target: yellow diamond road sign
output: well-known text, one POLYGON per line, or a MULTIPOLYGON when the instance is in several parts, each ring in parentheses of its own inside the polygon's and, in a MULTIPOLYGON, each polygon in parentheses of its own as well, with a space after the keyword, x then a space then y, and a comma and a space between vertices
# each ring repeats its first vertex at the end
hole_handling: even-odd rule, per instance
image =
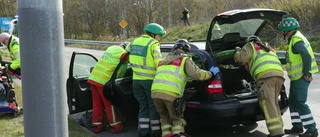
POLYGON ((123 28, 125 28, 127 26, 127 22, 124 20, 123 20, 118 24, 123 28))

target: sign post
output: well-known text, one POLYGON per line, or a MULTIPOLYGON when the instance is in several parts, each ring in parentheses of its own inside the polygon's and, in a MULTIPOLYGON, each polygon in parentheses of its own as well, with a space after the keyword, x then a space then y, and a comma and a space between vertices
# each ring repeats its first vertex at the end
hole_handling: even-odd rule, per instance
POLYGON ((119 25, 122 27, 123 31, 122 32, 122 36, 121 37, 124 42, 126 40, 127 32, 125 28, 126 27, 128 23, 124 20, 123 20, 121 21, 120 21, 119 25))

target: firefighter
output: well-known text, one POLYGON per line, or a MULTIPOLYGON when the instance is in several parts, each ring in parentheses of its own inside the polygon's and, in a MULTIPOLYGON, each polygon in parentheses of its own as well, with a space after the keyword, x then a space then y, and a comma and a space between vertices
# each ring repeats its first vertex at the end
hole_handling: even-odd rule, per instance
POLYGON ((278 25, 278 29, 283 32, 284 38, 288 40, 288 48, 286 56, 286 64, 288 76, 291 80, 290 84, 289 103, 289 107, 291 118, 293 128, 284 130, 285 134, 291 134, 302 133, 304 134, 300 134, 299 137, 317 137, 318 135, 316 124, 312 115, 311 111, 306 103, 308 94, 308 89, 310 84, 312 80, 312 74, 313 74, 319 71, 316 62, 312 48, 309 42, 305 36, 299 31, 296 29, 300 28, 299 22, 295 18, 289 17, 282 20, 278 25), (305 128, 307 132, 303 133, 303 132, 303 128, 305 128))
POLYGON ((249 69, 248 70, 252 77, 256 82, 258 86, 258 90, 257 94, 258 94, 259 103, 264 113, 266 123, 269 133, 268 137, 281 137, 284 135, 283 130, 283 123, 279 106, 278 102, 278 98, 281 92, 284 81, 284 74, 282 66, 274 49, 271 48, 267 43, 263 43, 258 37, 254 36, 249 36, 247 39, 247 43, 241 48, 236 46, 236 51, 234 57, 236 62, 241 63, 247 63, 249 69))
POLYGON ((7 48, 9 52, 12 59, 12 63, 8 66, 8 68, 10 71, 12 73, 20 79, 21 73, 20 55, 20 51, 19 38, 15 36, 9 34, 5 32, 0 34, 0 41, 3 45, 7 46, 7 48))
POLYGON ((171 134, 184 134, 184 126, 186 125, 186 121, 183 118, 183 114, 185 106, 180 106, 185 104, 184 98, 182 98, 185 86, 189 76, 192 80, 206 80, 210 79, 213 75, 217 74, 219 71, 218 67, 213 67, 208 71, 200 69, 187 54, 190 50, 190 46, 188 41, 184 39, 179 39, 175 44, 172 51, 165 58, 160 61, 152 86, 151 91, 152 91, 151 95, 154 100, 154 103, 158 112, 159 112, 162 132, 162 136, 164 137, 171 134))
POLYGON ((138 38, 134 40, 130 46, 130 51, 129 60, 132 67, 133 73, 133 81, 132 85, 133 91, 135 97, 139 103, 139 108, 138 131, 139 137, 146 137, 150 136, 155 137, 161 136, 161 132, 159 119, 159 115, 155 107, 151 98, 151 87, 156 71, 159 62, 162 58, 160 50, 160 44, 159 42, 162 36, 166 33, 163 27, 156 23, 149 23, 144 29, 145 34, 138 38))
MULTIPOLYGON (((122 58, 127 54, 124 49, 130 43, 123 43, 119 46, 117 45, 111 46, 107 49, 94 67, 89 77, 88 83, 91 84, 92 94, 93 107, 92 118, 92 127, 94 132, 97 133, 101 132, 104 129, 103 124, 103 119, 104 111, 106 111, 107 118, 111 128, 111 133, 125 132, 122 124, 120 118, 120 114, 116 110, 116 109, 110 101, 104 97, 103 89, 104 85, 111 77, 115 68, 116 68, 122 58)), ((124 63, 120 68, 118 72, 118 77, 122 77, 127 67, 127 63, 124 63)))

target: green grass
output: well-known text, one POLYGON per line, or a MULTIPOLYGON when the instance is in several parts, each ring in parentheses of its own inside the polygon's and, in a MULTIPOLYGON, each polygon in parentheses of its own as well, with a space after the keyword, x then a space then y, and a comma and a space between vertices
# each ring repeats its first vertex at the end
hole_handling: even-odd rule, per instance
MULTIPOLYGON (((16 117, 12 115, 8 114, 2 114, 4 115, 0 115, 0 137, 24 137, 24 125, 23 127, 24 122, 23 118, 23 114, 16 116, 16 117)), ((85 129, 75 121, 72 117, 68 116, 69 136, 72 137, 97 137, 96 135, 85 129)), ((22 99, 22 94, 21 89, 19 86, 15 85, 16 98, 20 108, 23 108, 22 99)))

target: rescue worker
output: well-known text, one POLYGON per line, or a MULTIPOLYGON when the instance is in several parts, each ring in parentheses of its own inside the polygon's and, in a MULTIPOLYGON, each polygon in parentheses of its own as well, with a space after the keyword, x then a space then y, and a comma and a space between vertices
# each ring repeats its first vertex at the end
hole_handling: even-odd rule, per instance
POLYGON ((8 33, 5 32, 0 34, 0 41, 3 45, 7 46, 7 48, 9 52, 12 59, 12 63, 8 66, 8 68, 10 71, 11 72, 20 79, 21 73, 20 55, 20 51, 19 38, 13 35, 8 34, 8 33))
POLYGON ((139 137, 150 137, 148 136, 156 137, 161 136, 161 132, 159 119, 159 115, 155 107, 151 98, 151 87, 156 71, 159 62, 162 58, 160 50, 160 44, 159 42, 162 36, 166 33, 163 27, 156 23, 149 23, 144 29, 145 34, 138 38, 134 40, 130 46, 130 51, 129 60, 132 67, 133 73, 133 81, 132 85, 133 91, 135 97, 139 103, 139 110, 138 131, 139 137))
MULTIPOLYGON (((117 45, 111 46, 107 49, 94 67, 90 75, 89 76, 88 83, 91 84, 92 94, 93 107, 92 116, 92 127, 94 132, 97 133, 101 132, 104 129, 103 124, 103 119, 104 111, 106 111, 107 118, 111 128, 111 133, 125 132, 125 131, 121 122, 119 113, 117 113, 116 109, 113 105, 109 100, 105 98, 103 91, 104 84, 110 79, 112 75, 114 70, 119 63, 122 58, 127 54, 124 49, 130 43, 123 43, 119 46, 117 45)), ((120 68, 117 74, 118 77, 122 77, 127 67, 127 63, 124 63, 120 68)))
POLYGON ((312 80, 312 74, 313 74, 319 71, 316 62, 312 48, 309 42, 305 36, 299 31, 296 29, 300 28, 299 22, 295 18, 289 17, 282 20, 278 25, 278 29, 283 32, 284 38, 288 40, 288 47, 286 57, 286 64, 288 76, 291 80, 290 84, 289 103, 289 108, 291 117, 292 127, 291 129, 285 129, 285 134, 292 134, 303 133, 299 135, 299 137, 317 137, 318 135, 316 124, 312 115, 311 111, 306 103, 308 94, 308 89, 310 84, 312 80), (304 133, 303 132, 305 127, 306 132, 304 133))
POLYGON ((284 74, 282 66, 280 61, 274 49, 271 48, 267 43, 263 43, 258 37, 254 36, 247 37, 247 43, 241 48, 236 46, 236 51, 234 57, 235 61, 239 63, 247 63, 249 69, 248 70, 252 77, 256 82, 259 88, 257 93, 258 95, 259 103, 264 113, 266 123, 269 133, 268 137, 281 137, 284 135, 283 130, 283 121, 281 115, 281 113, 278 102, 278 98, 281 92, 284 81, 284 74))
POLYGON ((175 44, 172 51, 165 58, 160 61, 152 86, 151 91, 152 91, 151 95, 154 100, 154 103, 158 112, 159 112, 162 132, 162 137, 168 136, 173 134, 177 134, 187 136, 183 133, 185 132, 184 127, 187 124, 183 117, 184 109, 176 111, 176 109, 181 109, 174 106, 179 106, 184 104, 184 101, 181 102, 183 104, 178 104, 174 105, 174 102, 179 100, 183 95, 186 84, 189 77, 194 80, 206 80, 210 79, 213 75, 217 74, 219 71, 218 67, 213 67, 208 71, 200 69, 187 54, 190 50, 189 42, 185 39, 179 39, 175 44))

